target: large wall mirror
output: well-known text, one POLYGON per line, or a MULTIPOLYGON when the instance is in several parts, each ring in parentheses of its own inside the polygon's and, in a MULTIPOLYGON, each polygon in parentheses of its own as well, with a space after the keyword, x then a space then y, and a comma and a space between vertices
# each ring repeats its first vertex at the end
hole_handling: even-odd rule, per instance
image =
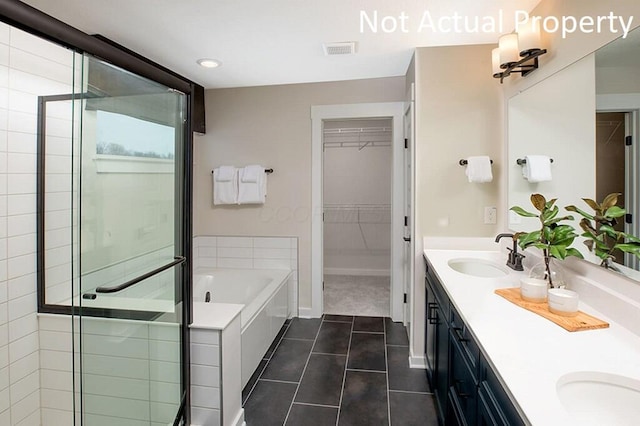
MULTIPOLYGON (((640 150, 637 145, 640 141, 640 29, 636 29, 625 39, 619 38, 508 100, 508 207, 517 205, 533 211, 529 198, 532 193, 541 193, 548 198, 557 198, 560 208, 572 204, 590 212, 590 208, 580 199, 591 198, 600 201, 609 193, 618 192, 622 194, 618 202, 631 216, 619 220, 618 228, 640 237, 640 150), (545 155, 553 159, 551 181, 531 183, 523 177, 523 167, 516 162, 528 155, 545 155)), ((615 266, 628 276, 640 281, 640 263, 634 256, 617 253, 615 266)), ((535 219, 522 218, 509 211, 508 226, 512 231, 529 231, 538 228, 539 222, 535 219)), ((582 240, 575 243, 589 261, 600 264, 600 259, 588 251, 582 240)), ((573 225, 581 232, 577 217, 573 225)))

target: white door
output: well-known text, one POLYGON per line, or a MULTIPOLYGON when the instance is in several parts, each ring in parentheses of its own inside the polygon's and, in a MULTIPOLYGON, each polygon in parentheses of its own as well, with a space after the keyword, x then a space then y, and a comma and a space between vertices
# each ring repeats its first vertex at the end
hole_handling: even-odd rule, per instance
POLYGON ((412 237, 413 233, 412 196, 412 179, 413 173, 412 169, 413 123, 413 101, 411 101, 405 111, 404 120, 404 142, 405 146, 404 153, 404 228, 403 237, 404 241, 403 272, 403 280, 404 302, 403 309, 404 323, 410 333, 410 326, 412 299, 412 287, 414 271, 413 266, 414 253, 412 237))

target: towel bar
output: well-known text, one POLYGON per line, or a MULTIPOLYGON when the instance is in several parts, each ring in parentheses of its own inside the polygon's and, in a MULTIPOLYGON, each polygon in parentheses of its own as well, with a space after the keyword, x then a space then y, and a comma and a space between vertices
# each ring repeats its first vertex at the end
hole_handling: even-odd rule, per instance
MULTIPOLYGON (((516 163, 521 166, 527 164, 526 159, 517 159, 516 163)), ((554 162, 553 158, 550 158, 550 163, 552 163, 554 162)))
MULTIPOLYGON (((460 166, 464 166, 468 164, 468 162, 466 159, 462 159, 458 161, 460 166)), ((490 160, 490 163, 493 164, 493 160, 490 160)))
MULTIPOLYGON (((275 171, 271 168, 267 169, 265 169, 265 173, 270 174, 274 172, 275 171)), ((214 173, 213 169, 211 172, 212 173, 214 173)))

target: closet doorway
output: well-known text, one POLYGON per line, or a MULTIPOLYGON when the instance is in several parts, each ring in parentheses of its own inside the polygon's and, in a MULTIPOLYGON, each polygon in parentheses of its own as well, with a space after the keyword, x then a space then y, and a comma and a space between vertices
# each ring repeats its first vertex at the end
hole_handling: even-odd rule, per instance
POLYGON ((392 142, 393 136, 392 119, 374 119, 328 120, 324 122, 322 135, 323 155, 323 202, 324 224, 323 232, 324 286, 324 313, 340 315, 390 316, 391 271, 392 161, 392 142))

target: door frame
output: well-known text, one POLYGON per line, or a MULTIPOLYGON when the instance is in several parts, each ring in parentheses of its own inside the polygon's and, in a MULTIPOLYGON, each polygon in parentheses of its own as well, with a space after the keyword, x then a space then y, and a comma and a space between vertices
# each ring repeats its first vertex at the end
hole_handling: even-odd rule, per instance
POLYGON ((389 102, 385 103, 371 103, 311 106, 312 132, 312 160, 311 247, 311 308, 299 308, 300 317, 321 317, 323 313, 323 277, 324 273, 323 246, 323 126, 324 120, 349 119, 391 118, 393 131, 392 150, 392 201, 391 218, 392 222, 391 237, 391 273, 390 314, 393 321, 402 321, 404 300, 403 291, 403 230, 404 220, 403 205, 404 199, 403 190, 404 126, 403 121, 406 102, 389 102))

